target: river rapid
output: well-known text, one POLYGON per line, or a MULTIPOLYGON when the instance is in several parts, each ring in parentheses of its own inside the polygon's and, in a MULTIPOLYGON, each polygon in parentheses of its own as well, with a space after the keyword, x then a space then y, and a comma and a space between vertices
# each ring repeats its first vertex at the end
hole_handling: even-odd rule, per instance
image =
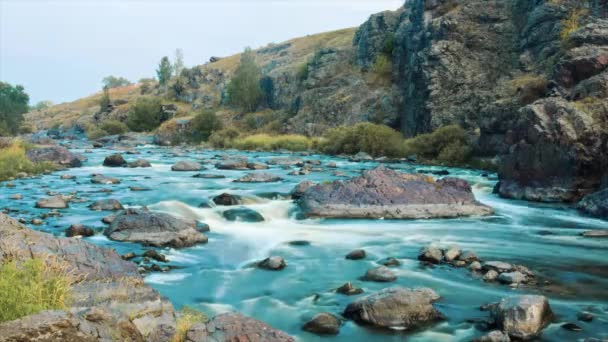
MULTIPOLYGON (((291 170, 272 165, 269 170, 253 171, 216 170, 213 165, 224 155, 246 156, 250 161, 263 162, 285 154, 256 152, 218 151, 143 146, 136 149, 139 155, 123 154, 128 161, 143 158, 153 163, 151 168, 112 168, 101 166, 104 158, 115 151, 100 148, 85 154, 83 149, 72 150, 88 157, 83 166, 33 178, 11 181, 16 186, 10 189, 0 182, 0 207, 11 209, 10 216, 31 220, 49 210, 33 208, 35 201, 48 196, 47 192, 73 193, 85 200, 60 211, 62 215, 47 217, 42 224, 31 228, 62 236, 71 223, 80 223, 103 230, 101 218, 112 213, 89 210, 86 206, 94 200, 112 198, 129 207, 147 206, 151 210, 196 219, 210 225, 209 243, 182 249, 157 249, 169 259, 172 271, 146 273, 145 281, 171 300, 177 308, 186 305, 199 309, 210 316, 227 311, 237 311, 261 320, 296 337, 299 341, 467 341, 486 333, 477 329, 488 314, 479 310, 479 306, 514 294, 541 293, 547 296, 556 315, 555 321, 543 331, 542 341, 575 341, 590 337, 608 339, 608 240, 585 238, 579 235, 583 231, 608 228, 608 222, 585 217, 570 207, 501 199, 492 192, 497 176, 476 170, 430 167, 407 163, 386 164, 404 172, 439 169, 471 182, 477 199, 495 210, 494 216, 437 220, 345 220, 301 219, 296 206, 287 194, 303 179, 320 182, 346 178, 332 175, 337 170, 349 176, 357 176, 361 170, 377 167, 377 162, 351 162, 345 159, 321 155, 296 156, 303 159, 318 159, 324 165, 333 160, 338 166, 304 176, 289 176, 291 170), (377 331, 347 320, 336 337, 320 337, 301 330, 303 324, 318 312, 342 313, 347 304, 359 297, 336 294, 332 290, 348 281, 363 288, 366 294, 391 286, 431 287, 443 298, 435 305, 448 319, 422 331, 407 333, 377 331), (424 266, 416 259, 419 249, 430 244, 445 247, 455 246, 473 251, 484 260, 500 260, 527 266, 544 279, 540 289, 511 287, 494 283, 486 283, 465 269, 442 265, 434 267, 424 266), (222 217, 222 207, 198 208, 201 203, 224 192, 246 197, 246 206, 261 213, 266 221, 257 223, 229 222, 222 217), (392 269, 399 277, 394 283, 365 282, 357 279, 384 257, 397 257, 403 264, 392 269), (200 172, 225 175, 223 179, 192 178, 196 172, 173 172, 170 165, 182 160, 199 161, 208 169, 200 172), (271 255, 281 255, 289 265, 283 270, 274 272, 250 267, 251 263, 271 255), (272 183, 233 183, 235 179, 251 172, 267 172, 282 176, 283 181, 272 183), (121 179, 121 184, 111 185, 91 184, 90 177, 94 172, 121 179), (367 258, 356 261, 344 259, 346 253, 359 248, 366 249, 367 258), (592 322, 578 322, 576 315, 582 311, 593 313, 592 322), (584 328, 582 332, 572 332, 560 326, 571 321, 584 328), (62 174, 76 175, 75 180, 59 179, 62 174), (130 191, 131 186, 144 187, 150 191, 130 191), (291 241, 308 241, 309 245, 293 245, 291 241), (15 194, 23 195, 21 200, 8 199, 15 194)), ((146 250, 138 244, 114 242, 99 233, 87 240, 93 243, 116 249, 120 254, 146 250)))

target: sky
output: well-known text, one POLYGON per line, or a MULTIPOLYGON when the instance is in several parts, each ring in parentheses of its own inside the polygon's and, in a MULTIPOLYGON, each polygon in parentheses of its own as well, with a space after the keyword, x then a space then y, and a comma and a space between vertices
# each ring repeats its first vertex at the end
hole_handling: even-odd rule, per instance
POLYGON ((247 46, 256 48, 272 42, 276 43, 300 36, 361 25, 372 13, 396 9, 403 4, 402 0, 144 0, 0 0, 0 81, 24 85, 32 104, 42 100, 49 100, 58 103, 75 100, 100 90, 103 77, 110 75, 125 77, 132 81, 154 76, 156 67, 162 56, 173 56, 176 48, 182 48, 186 66, 202 64, 212 56, 225 56, 240 52, 247 46))

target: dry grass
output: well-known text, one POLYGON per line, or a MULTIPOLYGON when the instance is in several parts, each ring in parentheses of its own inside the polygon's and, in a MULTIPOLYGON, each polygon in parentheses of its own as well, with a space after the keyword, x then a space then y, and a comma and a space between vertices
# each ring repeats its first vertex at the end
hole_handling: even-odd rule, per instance
POLYGON ((185 306, 178 312, 176 327, 176 332, 172 339, 172 342, 181 342, 185 341, 186 333, 194 324, 207 322, 208 320, 207 316, 203 313, 193 308, 185 306))
POLYGON ((16 177, 17 173, 24 172, 30 175, 43 173, 48 170, 51 171, 57 168, 55 164, 48 162, 38 163, 34 163, 27 158, 25 154, 26 150, 26 146, 20 141, 16 140, 8 146, 4 148, 0 148, 0 181, 1 181, 16 177))

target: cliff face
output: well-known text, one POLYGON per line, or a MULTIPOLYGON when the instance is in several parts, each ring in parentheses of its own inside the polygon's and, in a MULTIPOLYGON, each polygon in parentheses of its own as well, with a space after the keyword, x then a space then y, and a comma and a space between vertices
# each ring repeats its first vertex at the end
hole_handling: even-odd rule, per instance
POLYGON ((606 158, 608 113, 606 70, 608 32, 605 18, 608 6, 605 1, 460 0, 410 0, 400 12, 379 14, 360 27, 356 37, 357 65, 367 67, 381 48, 376 37, 394 35, 394 47, 391 54, 393 75, 398 91, 396 102, 401 131, 407 136, 428 132, 449 124, 459 124, 477 136, 477 154, 490 156, 501 155, 499 192, 502 196, 543 201, 574 201, 597 189, 607 166, 606 158))

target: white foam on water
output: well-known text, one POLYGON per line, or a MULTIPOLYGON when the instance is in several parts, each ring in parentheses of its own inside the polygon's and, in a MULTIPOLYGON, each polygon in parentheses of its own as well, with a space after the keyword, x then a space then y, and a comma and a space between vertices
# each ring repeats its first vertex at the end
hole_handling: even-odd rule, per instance
POLYGON ((182 264, 197 264, 201 261, 199 257, 193 254, 188 253, 181 250, 178 250, 171 248, 165 254, 167 258, 170 262, 176 262, 182 264))
POLYGON ((191 273, 182 273, 173 272, 169 273, 152 273, 145 277, 145 282, 148 283, 164 285, 179 282, 191 276, 191 273))

